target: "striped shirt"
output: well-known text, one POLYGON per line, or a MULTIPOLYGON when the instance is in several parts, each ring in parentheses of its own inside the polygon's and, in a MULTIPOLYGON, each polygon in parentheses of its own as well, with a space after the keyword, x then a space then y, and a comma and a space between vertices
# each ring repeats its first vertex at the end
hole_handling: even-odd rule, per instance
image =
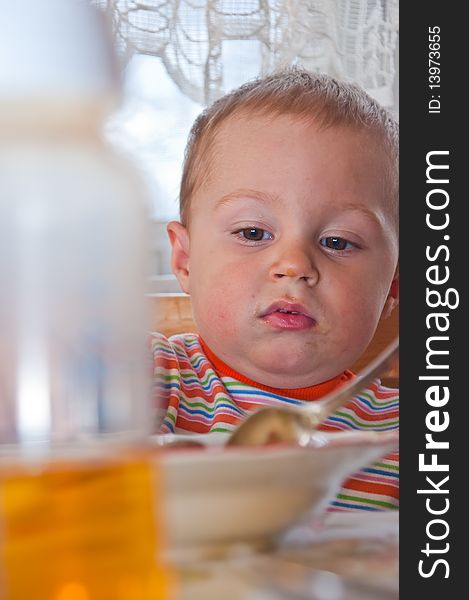
MULTIPOLYGON (((252 382, 232 370, 213 355, 197 334, 185 334, 174 336, 168 339, 159 334, 153 334, 151 338, 153 357, 153 385, 155 402, 163 412, 158 418, 161 433, 197 433, 230 432, 248 415, 263 406, 280 406, 297 405, 317 400, 354 376, 348 371, 334 379, 319 385, 298 390, 275 389, 252 382)), ((334 511, 363 510, 374 511, 399 508, 399 457, 396 451, 356 473, 345 482, 329 509, 334 511)), ((325 431, 368 430, 378 431, 397 430, 399 426, 399 390, 383 387, 378 379, 326 420, 320 429, 325 431)))

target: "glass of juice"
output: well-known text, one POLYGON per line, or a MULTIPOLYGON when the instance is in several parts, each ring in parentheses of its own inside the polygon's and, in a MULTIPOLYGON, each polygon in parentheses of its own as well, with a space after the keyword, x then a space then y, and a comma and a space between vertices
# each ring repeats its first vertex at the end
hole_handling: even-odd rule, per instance
POLYGON ((27 0, 12 2, 0 0, 0 57, 10 57, 0 65, 0 563, 0 599, 7 600, 159 600, 168 597, 169 575, 161 557, 163 535, 158 503, 162 491, 154 458, 147 449, 146 438, 152 427, 146 346, 147 331, 145 290, 147 213, 144 186, 131 162, 111 148, 103 134, 106 119, 118 102, 118 67, 103 14, 83 0, 27 0))
POLYGON ((151 455, 144 447, 131 446, 127 447, 102 446, 78 451, 64 448, 54 456, 31 457, 4 455, 0 458, 0 596, 5 600, 24 600, 31 597, 37 600, 158 600, 170 597, 169 587, 170 574, 162 559, 163 527, 158 511, 158 473, 151 455))

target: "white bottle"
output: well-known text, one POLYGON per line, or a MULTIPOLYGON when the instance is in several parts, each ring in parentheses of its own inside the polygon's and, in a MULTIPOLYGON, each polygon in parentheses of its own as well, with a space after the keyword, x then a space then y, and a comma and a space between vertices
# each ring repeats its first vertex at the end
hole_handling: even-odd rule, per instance
POLYGON ((144 435, 150 426, 148 399, 148 366, 145 354, 146 317, 145 288, 146 208, 140 180, 127 160, 113 152, 103 139, 102 130, 105 118, 116 105, 119 89, 116 65, 110 43, 88 2, 76 0, 0 0, 0 443, 26 445, 39 442, 65 442, 102 437, 130 438, 144 435))
POLYGON ((101 137, 104 120, 116 102, 118 88, 111 47, 89 0, 0 0, 0 557, 0 598, 7 600, 63 600, 67 599, 134 600, 167 598, 170 581, 161 553, 158 470, 146 435, 151 426, 147 380, 145 286, 146 209, 140 181, 128 161, 114 153, 101 137))

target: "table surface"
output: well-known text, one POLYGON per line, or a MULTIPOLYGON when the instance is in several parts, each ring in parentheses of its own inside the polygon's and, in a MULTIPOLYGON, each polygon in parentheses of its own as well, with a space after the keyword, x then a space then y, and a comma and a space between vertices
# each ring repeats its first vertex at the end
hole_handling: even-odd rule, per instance
POLYGON ((398 588, 398 554, 399 524, 397 511, 380 512, 327 513, 323 518, 309 525, 287 531, 271 550, 262 552, 245 545, 236 545, 225 548, 219 555, 208 560, 203 555, 203 550, 189 559, 185 558, 175 563, 179 579, 178 600, 299 600, 397 600, 399 595, 398 588))

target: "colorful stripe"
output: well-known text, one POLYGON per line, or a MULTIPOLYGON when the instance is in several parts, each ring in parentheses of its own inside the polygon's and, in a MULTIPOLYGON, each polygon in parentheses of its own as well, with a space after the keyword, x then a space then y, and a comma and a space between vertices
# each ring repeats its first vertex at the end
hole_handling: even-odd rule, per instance
MULTIPOLYGON (((197 334, 178 335, 168 339, 158 334, 152 334, 151 341, 154 362, 153 389, 155 406, 164 413, 159 430, 163 433, 188 433, 230 432, 249 414, 262 406, 283 406, 304 404, 304 401, 263 390, 227 376, 219 376, 205 354, 197 334)), ((346 481, 330 507, 330 511, 367 510, 371 511, 397 509, 399 504, 399 452, 393 452, 372 465, 356 473, 346 481)), ((399 425, 399 401, 398 390, 383 387, 377 379, 344 407, 328 418, 320 428, 325 431, 369 430, 376 431, 397 430, 399 425)))

